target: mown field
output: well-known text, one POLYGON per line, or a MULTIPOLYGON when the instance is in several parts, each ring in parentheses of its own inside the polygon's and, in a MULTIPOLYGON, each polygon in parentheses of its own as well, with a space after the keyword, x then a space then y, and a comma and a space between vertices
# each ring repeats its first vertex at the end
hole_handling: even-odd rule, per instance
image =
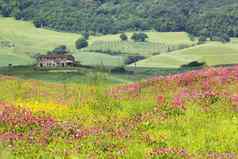
POLYGON ((211 68, 166 76, 159 76, 140 82, 125 85, 107 86, 102 84, 90 85, 73 83, 69 84, 49 83, 33 80, 20 80, 14 77, 0 76, 0 158, 9 159, 19 159, 23 158, 32 159, 58 159, 111 158, 140 159, 218 159, 223 158, 236 159, 238 155, 238 95, 238 66, 211 68))

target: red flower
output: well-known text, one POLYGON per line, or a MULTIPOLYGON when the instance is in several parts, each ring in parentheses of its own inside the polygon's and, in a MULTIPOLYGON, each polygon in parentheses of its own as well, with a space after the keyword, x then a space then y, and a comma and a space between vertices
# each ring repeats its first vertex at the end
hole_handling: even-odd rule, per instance
POLYGON ((157 104, 160 105, 161 105, 165 103, 165 97, 162 95, 161 95, 157 97, 157 104))

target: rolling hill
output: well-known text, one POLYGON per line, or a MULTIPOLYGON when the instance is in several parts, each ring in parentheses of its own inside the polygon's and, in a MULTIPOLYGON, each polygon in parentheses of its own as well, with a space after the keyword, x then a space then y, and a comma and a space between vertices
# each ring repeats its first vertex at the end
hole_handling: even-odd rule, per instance
MULTIPOLYGON (((38 53, 45 53, 50 50, 51 50, 60 45, 66 45, 69 49, 74 54, 76 58, 80 63, 92 66, 98 65, 102 63, 105 65, 116 66, 121 66, 122 58, 109 55, 104 55, 95 51, 89 52, 86 50, 82 52, 75 49, 74 45, 76 40, 81 36, 80 34, 59 32, 45 29, 41 29, 35 28, 31 22, 17 21, 12 18, 6 18, 0 17, 0 56, 2 57, 0 60, 0 66, 7 66, 8 64, 19 65, 29 65, 35 62, 32 56, 38 53)), ((187 44, 189 45, 193 43, 189 39, 187 33, 182 32, 168 33, 151 32, 147 32, 149 39, 149 43, 161 43, 177 45, 180 44, 187 44), (177 40, 174 39, 178 36, 177 40)), ((89 48, 93 46, 94 43, 104 43, 105 41, 112 42, 118 42, 120 34, 116 34, 114 35, 90 36, 89 43, 89 48)), ((145 48, 145 54, 152 49, 149 44, 147 48, 147 43, 139 44, 134 43, 131 41, 125 45, 135 44, 131 46, 132 48, 132 52, 137 52, 138 49, 137 46, 141 48, 145 48), (135 45, 136 47, 132 47, 135 45)), ((127 33, 129 37, 133 33, 127 33)), ((119 44, 119 51, 121 46, 119 44)), ((103 45, 99 45, 100 48, 103 45)))
MULTIPOLYGON (((209 42, 205 44, 185 49, 172 52, 168 54, 164 54, 153 56, 149 58, 142 61, 137 62, 137 67, 154 68, 166 67, 167 68, 177 68, 184 64, 187 64, 193 61, 197 61, 206 62, 206 64, 211 66, 212 65, 233 64, 237 64, 238 62, 238 44, 237 39, 233 39, 231 43, 224 44, 216 42, 209 42)), ((132 64, 131 67, 134 67, 135 64, 132 64)))
MULTIPOLYGON (((8 64, 19 65, 31 65, 36 61, 31 57, 38 53, 45 53, 50 50, 51 50, 60 45, 66 45, 80 63, 89 66, 96 66, 102 64, 106 66, 123 66, 123 57, 119 56, 106 55, 96 51, 87 51, 94 47, 95 43, 99 43, 97 47, 104 47, 102 44, 106 42, 113 43, 119 43, 120 45, 112 49, 120 50, 124 46, 120 41, 119 34, 112 35, 90 36, 89 43, 89 47, 80 51, 76 50, 74 46, 76 40, 81 36, 80 34, 59 32, 45 29, 41 29, 35 28, 33 24, 30 22, 17 21, 12 18, 0 18, 0 66, 7 66, 8 64)), ((164 54, 152 56, 144 60, 137 63, 137 67, 147 67, 151 68, 153 67, 157 68, 162 67, 176 68, 195 60, 204 61, 209 65, 229 64, 238 63, 238 39, 233 37, 232 42, 224 44, 216 42, 209 42, 203 45, 196 46, 164 54)), ((182 44, 191 45, 197 41, 192 42, 189 38, 187 33, 181 32, 165 32, 163 33, 150 31, 145 33, 149 35, 148 43, 134 44, 132 40, 125 44, 128 45, 127 51, 131 52, 139 52, 141 47, 142 52, 146 55, 149 51, 153 50, 153 46, 148 44, 158 43, 162 43, 166 45, 178 45, 182 44)), ((133 33, 128 31, 127 35, 129 36, 133 33)), ((130 65, 134 67, 134 64, 130 65)))

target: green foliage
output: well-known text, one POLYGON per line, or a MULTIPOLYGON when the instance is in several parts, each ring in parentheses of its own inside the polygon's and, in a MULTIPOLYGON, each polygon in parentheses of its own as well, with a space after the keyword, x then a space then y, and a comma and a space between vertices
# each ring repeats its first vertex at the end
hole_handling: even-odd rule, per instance
POLYGON ((128 39, 127 35, 124 33, 123 32, 120 36, 120 39, 123 41, 127 41, 128 39))
POLYGON ((68 53, 67 47, 65 45, 61 45, 57 47, 51 52, 53 53, 60 54, 64 54, 68 53))
POLYGON ((198 44, 203 44, 207 41, 207 37, 205 36, 200 36, 198 40, 198 44))
POLYGON ((147 34, 143 33, 134 33, 131 37, 131 39, 135 41, 136 42, 145 42, 147 38, 148 39, 149 38, 147 34))
POLYGON ((75 46, 77 49, 81 49, 84 48, 88 46, 88 41, 84 38, 80 38, 75 42, 75 46))
POLYGON ((219 41, 223 43, 227 43, 231 41, 230 37, 226 34, 219 34, 213 37, 211 37, 211 40, 214 41, 219 41))
POLYGON ((89 32, 85 31, 86 32, 83 32, 82 36, 83 34, 84 39, 88 40, 90 35, 89 32))
POLYGON ((181 67, 200 67, 206 65, 204 64, 206 63, 197 61, 193 61, 187 64, 182 65, 181 67))
POLYGON ((47 27, 62 31, 79 32, 85 31, 101 33, 105 34, 131 30, 135 31, 142 30, 148 30, 153 29, 164 32, 167 31, 185 31, 200 36, 203 29, 207 28, 204 34, 209 37, 214 35, 217 32, 225 33, 232 37, 238 36, 237 20, 238 14, 237 10, 238 10, 237 0, 206 0, 172 0, 168 1, 162 0, 142 0, 138 1, 132 0, 124 0, 120 1, 116 0, 85 1, 81 0, 77 1, 73 0, 42 0, 38 2, 33 0, 0 0, 1 10, 3 16, 14 16, 18 19, 29 20, 34 20, 34 24, 38 27, 47 27))
POLYGON ((10 5, 8 4, 2 4, 1 8, 1 12, 2 16, 7 17, 9 17, 11 15, 12 9, 10 5))

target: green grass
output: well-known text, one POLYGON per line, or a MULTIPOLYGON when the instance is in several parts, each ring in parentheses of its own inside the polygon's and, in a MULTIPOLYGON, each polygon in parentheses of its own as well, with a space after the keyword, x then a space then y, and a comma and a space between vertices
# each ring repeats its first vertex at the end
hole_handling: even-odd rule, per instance
POLYGON ((94 52, 80 52, 75 54, 76 60, 80 62, 80 64, 84 65, 85 66, 113 66, 111 67, 119 66, 123 66, 124 64, 124 58, 120 56, 113 56, 105 54, 94 52))
MULTIPOLYGON (((32 64, 34 60, 29 57, 30 56, 24 55, 25 54, 20 55, 9 53, 6 54, 0 53, 0 67, 10 65, 8 64, 17 65, 30 65, 32 64)), ((6 49, 1 49, 3 50, 1 51, 6 50, 7 53, 8 50, 6 49)))
POLYGON ((87 47, 87 48, 81 50, 81 51, 85 52, 101 52, 107 54, 114 54, 133 55, 141 55, 147 57, 158 54, 165 53, 169 52, 173 50, 178 50, 182 48, 186 48, 191 46, 186 44, 175 45, 159 43, 149 42, 136 42, 130 41, 126 42, 118 41, 97 41, 95 42, 87 47))
MULTIPOLYGON (((149 36, 148 42, 158 43, 173 44, 192 44, 196 42, 191 41, 187 33, 183 32, 158 32, 150 31, 145 33, 149 36)), ((120 39, 120 34, 115 34, 113 35, 95 36, 90 37, 89 41, 91 45, 92 44, 95 42, 100 41, 119 41, 120 39)), ((130 38, 131 37, 133 33, 131 32, 126 33, 129 39, 129 41, 131 41, 130 38)))
MULTIPOLYGON (((168 67, 175 68, 179 67, 184 64, 197 60, 198 61, 202 61, 209 65, 214 65, 233 64, 237 64, 238 62, 238 44, 236 39, 233 39, 231 43, 224 44, 216 42, 209 42, 205 44, 173 52, 166 54, 154 56, 139 62, 137 64, 138 67, 168 67)), ((134 66, 134 64, 129 66, 134 66)))
POLYGON ((189 47, 193 44, 195 44, 195 41, 191 41, 189 38, 187 33, 183 32, 167 32, 163 33, 150 31, 145 33, 149 36, 148 37, 147 42, 135 42, 130 39, 133 33, 129 32, 130 33, 126 33, 129 39, 130 40, 122 42, 120 39, 120 34, 111 35, 97 36, 91 36, 89 40, 89 47, 85 48, 80 51, 99 52, 110 54, 121 54, 138 55, 142 55, 148 57, 157 54, 168 52, 173 50, 177 50, 185 47, 189 47))

